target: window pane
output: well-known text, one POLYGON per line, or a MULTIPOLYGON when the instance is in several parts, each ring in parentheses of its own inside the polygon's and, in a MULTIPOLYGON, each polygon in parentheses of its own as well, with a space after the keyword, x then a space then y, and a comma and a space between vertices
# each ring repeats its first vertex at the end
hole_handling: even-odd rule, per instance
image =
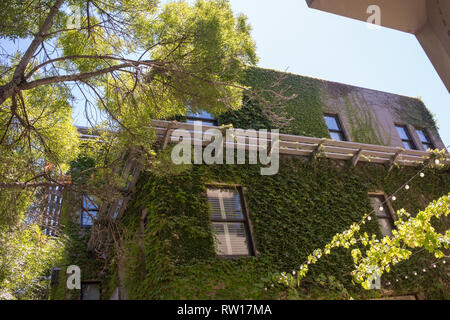
POLYGON ((332 116, 324 116, 325 121, 327 126, 329 130, 340 130, 340 129, 337 122, 336 118, 332 116))
POLYGON ((249 251, 244 223, 217 223, 212 223, 212 228, 213 232, 216 237, 215 241, 216 251, 219 255, 248 255, 249 251))
POLYGON ((186 121, 186 123, 190 124, 194 124, 195 121, 200 122, 202 126, 217 126, 217 123, 213 120, 203 120, 188 118, 186 121))
POLYGON ((418 130, 420 129, 416 130, 417 133, 421 141, 422 142, 429 143, 429 141, 426 135, 423 130, 418 130))
POLYGON ((209 194, 211 193, 209 189, 208 191, 208 200, 210 204, 212 209, 211 208, 210 218, 213 219, 223 219, 221 212, 220 200, 219 199, 218 195, 214 194, 209 194))
POLYGON ((429 149, 434 149, 434 145, 427 143, 422 143, 425 151, 427 151, 429 149))
POLYGON ((57 286, 59 282, 59 280, 60 268, 52 268, 51 271, 51 276, 50 285, 53 286, 57 286))
POLYGON ((344 141, 344 140, 341 134, 336 132, 330 132, 331 139, 339 141, 344 141))
POLYGON ((97 215, 99 208, 98 204, 96 201, 95 197, 86 195, 83 195, 82 204, 81 221, 81 225, 84 226, 92 226, 94 221, 97 216, 97 215))
POLYGON ((119 199, 117 203, 116 207, 113 214, 114 219, 116 219, 120 210, 121 210, 123 203, 123 199, 119 199))
POLYGON ((216 119, 209 113, 205 111, 201 111, 197 113, 189 112, 188 112, 186 116, 192 118, 200 118, 214 120, 216 119))
POLYGON ((397 126, 396 127, 397 131, 399 135, 402 140, 409 140, 408 133, 407 135, 406 129, 405 127, 397 126))
POLYGON ((244 218, 242 213, 241 210, 239 194, 237 192, 227 191, 222 191, 222 196, 224 207, 225 213, 227 217, 227 219, 242 219, 244 218))
POLYGON ((245 217, 241 203, 240 193, 237 190, 224 188, 219 188, 215 189, 207 189, 208 200, 211 207, 211 213, 210 218, 213 220, 211 224, 212 231, 215 237, 215 244, 217 255, 248 255, 250 254, 248 233, 246 227, 245 217))
POLYGON ((386 199, 382 196, 370 196, 370 201, 373 208, 377 217, 382 235, 384 236, 389 235, 387 236, 392 236, 392 230, 394 226, 392 220, 391 213, 390 213, 388 205, 383 203, 386 199), (382 206, 383 210, 380 209, 382 206))
POLYGON ((81 221, 81 225, 84 226, 91 226, 93 225, 93 221, 96 219, 97 215, 97 211, 84 211, 82 212, 81 221))
POLYGON ((389 218, 378 218, 379 226, 380 226, 380 230, 383 236, 387 236, 391 237, 392 235, 392 224, 389 218))
POLYGON ((412 150, 413 149, 411 143, 408 141, 402 141, 402 143, 405 149, 410 150, 412 150))
POLYGON ((84 300, 100 300, 100 291, 99 284, 97 283, 87 283, 89 284, 83 283, 82 286, 82 290, 81 299, 84 300))
POLYGON ((224 189, 208 189, 207 194, 209 202, 212 208, 210 218, 214 220, 221 219, 225 220, 234 219, 239 219, 243 220, 244 216, 241 209, 239 193, 237 191, 224 189))
POLYGON ((390 217, 389 214, 388 208, 386 204, 383 204, 384 198, 385 197, 379 197, 373 196, 369 198, 372 206, 375 211, 376 215, 379 217, 390 217), (383 210, 380 210, 381 207, 383 207, 383 210))
POLYGON ((98 210, 98 206, 94 198, 94 197, 89 196, 85 195, 83 197, 83 209, 87 211, 92 210, 98 210))

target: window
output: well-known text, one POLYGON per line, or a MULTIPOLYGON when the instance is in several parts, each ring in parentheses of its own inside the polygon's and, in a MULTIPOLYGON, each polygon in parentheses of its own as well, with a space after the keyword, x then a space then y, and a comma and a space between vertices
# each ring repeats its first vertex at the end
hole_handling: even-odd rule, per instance
POLYGON ((402 141, 404 148, 408 150, 415 150, 417 149, 410 135, 406 126, 404 126, 396 125, 396 128, 399 135, 402 141))
POLYGON ((325 114, 324 117, 325 122, 328 128, 331 138, 331 139, 341 141, 347 141, 338 117, 337 115, 329 115, 325 114))
POLYGON ((100 282, 82 282, 81 285, 81 300, 100 300, 100 282))
POLYGON ((116 206, 114 210, 114 214, 113 215, 114 219, 116 219, 118 215, 120 210, 121 210, 123 203, 123 199, 119 199, 117 202, 116 206))
POLYGON ((81 226, 91 226, 93 225, 93 221, 97 218, 97 216, 99 209, 98 205, 94 198, 94 197, 89 196, 85 195, 84 194, 82 202, 81 221, 81 226))
POLYGON ((375 212, 378 219, 379 224, 381 233, 385 236, 392 236, 392 231, 395 227, 390 208, 387 204, 385 196, 380 194, 369 194, 371 204, 375 212))
POLYGON ((202 111, 198 113, 188 112, 186 122, 189 124, 194 124, 195 121, 201 121, 202 125, 211 126, 216 126, 218 125, 217 121, 210 113, 203 111, 202 111))
POLYGON ((433 149, 435 148, 428 135, 425 130, 426 129, 416 129, 416 132, 423 146, 425 151, 429 149, 433 149))
POLYGON ((253 255, 247 216, 243 208, 241 197, 241 189, 237 190, 229 188, 211 188, 207 190, 208 200, 211 206, 210 218, 212 230, 215 237, 216 253, 221 256, 244 256, 253 255))
POLYGON ((59 280, 60 268, 53 268, 52 266, 51 270, 50 283, 51 286, 57 286, 59 284, 59 280))

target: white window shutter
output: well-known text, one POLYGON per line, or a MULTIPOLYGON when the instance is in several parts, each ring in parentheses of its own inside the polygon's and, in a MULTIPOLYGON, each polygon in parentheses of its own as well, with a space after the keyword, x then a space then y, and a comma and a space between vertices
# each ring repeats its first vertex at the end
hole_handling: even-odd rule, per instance
POLYGON ((212 221, 212 230, 216 237, 216 250, 219 255, 249 255, 249 250, 247 237, 247 233, 245 229, 245 218, 242 211, 240 203, 240 198, 238 193, 232 190, 224 189, 208 189, 208 200, 211 205, 212 209, 210 217, 212 221))

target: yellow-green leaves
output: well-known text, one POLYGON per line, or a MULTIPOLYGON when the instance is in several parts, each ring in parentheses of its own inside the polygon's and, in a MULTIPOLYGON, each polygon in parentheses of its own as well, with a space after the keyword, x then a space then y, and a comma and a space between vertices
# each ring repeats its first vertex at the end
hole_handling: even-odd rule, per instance
POLYGON ((7 231, 0 230, 0 300, 5 299, 33 299, 40 291, 46 287, 48 283, 42 278, 57 261, 62 253, 64 246, 64 242, 62 238, 58 239, 50 238, 43 234, 39 227, 35 224, 27 226, 15 227, 7 231))
MULTIPOLYGON (((347 230, 334 236, 331 242, 324 246, 324 255, 330 254, 331 250, 338 247, 349 248, 358 242, 362 243, 367 249, 364 254, 357 248, 351 250, 351 254, 355 268, 352 273, 355 282, 360 283, 363 288, 370 289, 374 270, 375 267, 379 276, 385 271, 390 273, 391 267, 411 257, 412 251, 408 249, 423 247, 437 258, 442 258, 445 256, 441 249, 443 247, 448 249, 450 242, 449 234, 450 230, 446 230, 445 234, 437 233, 429 221, 433 218, 439 218, 443 216, 448 216, 450 212, 450 194, 432 202, 422 211, 421 211, 414 217, 403 209, 398 211, 399 220, 396 223, 397 229, 391 238, 386 235, 380 242, 374 233, 370 238, 366 232, 357 239, 355 235, 360 230, 359 225, 354 224, 347 230)), ((301 279, 305 277, 308 269, 306 265, 302 265, 295 278, 291 276, 282 276, 278 281, 291 287, 299 286, 301 279)), ((322 255, 322 250, 316 249, 307 259, 307 264, 315 264, 322 255)))
MULTIPOLYGON (((64 56, 68 57, 75 56, 86 56, 86 58, 76 58, 64 60, 61 64, 67 68, 71 69, 75 72, 90 72, 116 64, 117 60, 104 59, 100 57, 111 55, 119 52, 116 52, 121 45, 121 41, 113 35, 106 35, 102 27, 98 26, 93 28, 89 31, 85 30, 73 30, 65 32, 58 40, 63 52, 64 56)), ((91 24, 96 25, 99 21, 95 18, 91 18, 91 24)), ((83 20, 82 26, 86 28, 87 21, 83 20)))
POLYGON ((353 249, 351 252, 352 257, 355 265, 356 263, 357 265, 359 257, 361 256, 361 251, 358 249, 353 249))

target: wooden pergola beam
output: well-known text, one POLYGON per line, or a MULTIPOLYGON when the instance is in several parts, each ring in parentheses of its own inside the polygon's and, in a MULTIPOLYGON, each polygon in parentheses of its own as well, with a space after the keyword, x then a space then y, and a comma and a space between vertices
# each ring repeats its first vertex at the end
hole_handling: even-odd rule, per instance
POLYGON ((172 128, 176 125, 177 121, 173 121, 168 124, 166 132, 163 140, 162 149, 165 149, 169 143, 172 132, 172 128))
POLYGON ((354 167, 356 166, 358 162, 361 157, 363 150, 361 147, 355 154, 352 159, 352 166, 354 167))
POLYGON ((393 157, 390 161, 388 165, 388 172, 390 172, 394 166, 399 157, 402 153, 405 150, 403 149, 399 149, 399 150, 393 157))

